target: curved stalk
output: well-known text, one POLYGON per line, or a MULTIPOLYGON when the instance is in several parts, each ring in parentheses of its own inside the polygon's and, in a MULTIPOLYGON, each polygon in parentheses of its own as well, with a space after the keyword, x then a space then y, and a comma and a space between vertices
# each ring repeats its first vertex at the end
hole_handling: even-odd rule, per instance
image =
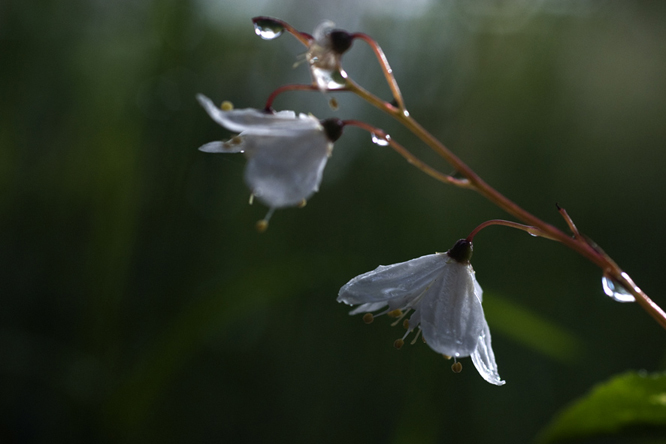
POLYGON ((342 122, 346 125, 356 126, 369 132, 375 137, 382 139, 411 164, 415 166, 428 175, 441 182, 454 185, 463 188, 473 188, 468 179, 460 179, 447 175, 436 170, 416 157, 412 153, 397 142, 382 130, 374 127, 364 122, 353 120, 346 120, 342 122))
MULTIPOLYGON (((601 268, 603 273, 619 283, 633 295, 640 306, 654 318, 666 330, 666 312, 649 298, 611 258, 593 245, 579 233, 566 211, 558 209, 573 232, 575 237, 569 236, 557 228, 536 217, 500 193, 488 184, 458 157, 410 116, 405 107, 401 94, 386 57, 377 43, 370 37, 362 33, 355 33, 354 37, 366 41, 372 48, 379 60, 397 106, 383 101, 347 77, 345 91, 351 91, 374 106, 392 116, 448 162, 467 180, 464 182, 439 172, 416 158, 406 149, 389 138, 386 139, 396 151, 427 174, 443 182, 474 189, 490 201, 516 218, 538 230, 541 236, 560 242, 589 260, 601 268)), ((266 17, 256 17, 253 21, 269 19, 282 25, 286 31, 294 36, 305 46, 309 46, 313 39, 311 35, 298 31, 283 21, 266 17)), ((288 85, 277 90, 270 96, 265 109, 270 110, 273 101, 279 93, 290 90, 317 90, 315 85, 288 85)), ((352 123, 365 129, 374 127, 352 123)))
POLYGON ((376 42, 376 41, 366 34, 362 33, 353 33, 352 37, 361 39, 367 43, 372 49, 380 63, 386 79, 394 98, 398 108, 404 112, 406 110, 403 98, 396 80, 393 74, 392 68, 390 66, 388 60, 380 46, 376 42))
POLYGON ((614 261, 606 255, 601 253, 582 238, 570 237, 557 228, 536 217, 500 193, 488 184, 458 157, 410 116, 409 113, 381 100, 348 78, 347 83, 347 89, 381 110, 392 116, 441 156, 469 181, 471 187, 496 205, 523 222, 540 230, 546 237, 564 244, 601 268, 603 272, 627 289, 636 299, 639 305, 659 323, 666 330, 666 312, 649 298, 614 261))

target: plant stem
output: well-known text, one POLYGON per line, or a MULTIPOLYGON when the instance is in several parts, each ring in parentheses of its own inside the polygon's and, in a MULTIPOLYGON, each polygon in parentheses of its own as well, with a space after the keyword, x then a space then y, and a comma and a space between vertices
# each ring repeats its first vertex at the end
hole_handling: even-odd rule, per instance
POLYGON ((666 312, 650 299, 612 259, 606 255, 601 253, 581 237, 574 238, 567 235, 557 228, 543 221, 530 213, 500 193, 484 181, 467 165, 409 115, 409 113, 381 100, 351 80, 347 78, 347 89, 381 110, 392 116, 441 156, 469 181, 471 187, 496 205, 523 222, 540 230, 546 237, 559 242, 580 254, 601 268, 603 272, 627 289, 636 299, 639 305, 653 317, 662 327, 666 330, 666 312))
POLYGON ((373 136, 383 140, 402 156, 411 164, 415 166, 428 175, 444 183, 451 184, 463 188, 471 188, 470 182, 466 179, 459 179, 443 173, 431 167, 427 164, 416 157, 409 151, 383 131, 364 122, 353 120, 344 120, 343 124, 355 126, 370 132, 373 136))
POLYGON ((404 101, 395 77, 393 76, 393 72, 383 51, 376 41, 366 34, 362 33, 355 33, 351 35, 355 38, 358 38, 368 43, 374 52, 381 65, 387 81, 392 93, 398 108, 404 112, 405 108, 404 101))
POLYGON ((272 105, 276 97, 280 94, 287 91, 316 91, 320 90, 315 85, 311 84, 307 85, 303 84, 293 84, 280 87, 273 91, 267 100, 265 106, 265 111, 272 111, 272 105))
POLYGON ((553 240, 558 240, 551 238, 540 230, 532 226, 525 225, 515 222, 497 219, 492 219, 494 220, 489 220, 483 223, 478 226, 470 233, 466 239, 467 241, 472 242, 474 237, 483 229, 489 226, 497 225, 501 226, 505 226, 521 230, 526 232, 534 236, 542 237, 547 238, 553 240))

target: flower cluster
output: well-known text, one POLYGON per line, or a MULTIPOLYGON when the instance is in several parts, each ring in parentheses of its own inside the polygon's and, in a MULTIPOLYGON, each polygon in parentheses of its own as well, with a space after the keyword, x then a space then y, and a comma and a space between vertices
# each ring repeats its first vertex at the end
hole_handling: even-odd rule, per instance
MULTIPOLYGON (((381 267, 352 279, 339 290, 338 301, 357 306, 350 314, 366 313, 364 320, 372 319, 374 312, 402 318, 411 313, 404 323, 407 333, 396 342, 401 346, 407 335, 416 330, 416 338, 422 333, 424 341, 437 353, 456 359, 453 370, 459 373, 461 366, 457 359, 469 356, 482 377, 492 384, 502 385, 491 344, 491 337, 482 306, 482 292, 470 263, 472 245, 471 238, 459 241, 447 253, 436 253, 401 263, 381 267)), ((334 118, 321 121, 311 115, 297 114, 292 111, 273 111, 269 103, 263 110, 251 109, 234 110, 229 104, 219 108, 207 97, 198 94, 197 99, 212 119, 223 127, 239 134, 226 141, 209 142, 198 149, 210 153, 243 153, 247 159, 244 178, 253 196, 269 207, 269 217, 275 209, 301 205, 318 190, 327 161, 345 125, 351 124, 373 132, 373 141, 381 131, 361 122, 341 120, 334 118)), ((315 31, 313 36, 299 32, 279 20, 262 17, 255 19, 256 33, 266 39, 273 39, 287 30, 308 46, 305 56, 314 82, 306 88, 324 91, 338 90, 350 85, 340 63, 341 57, 351 46, 355 35, 333 28, 332 22, 323 22, 315 31)), ((404 149, 385 136, 382 145, 391 144, 398 152, 405 153, 404 149)), ((399 92, 396 85, 393 89, 398 103, 399 92)), ((419 164, 412 156, 410 162, 419 164)), ((429 169, 428 174, 439 176, 429 169)), ((445 177, 445 181, 456 181, 445 177)))

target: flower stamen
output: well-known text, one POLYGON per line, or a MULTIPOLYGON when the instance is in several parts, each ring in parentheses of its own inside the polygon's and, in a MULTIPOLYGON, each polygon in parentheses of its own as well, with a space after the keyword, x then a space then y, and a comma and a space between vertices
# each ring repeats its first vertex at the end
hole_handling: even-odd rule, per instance
POLYGON ((261 220, 257 222, 255 226, 258 232, 262 233, 266 231, 268 227, 270 218, 271 218, 273 213, 274 213, 274 208, 270 208, 264 219, 261 220))
POLYGON ((371 313, 366 313, 365 315, 364 313, 363 319, 362 317, 364 323, 367 324, 371 324, 374 320, 374 315, 371 313))
POLYGON ((266 219, 264 219, 257 221, 257 223, 255 225, 257 232, 262 233, 266 231, 268 227, 269 223, 270 222, 266 219))
POLYGON ((390 325, 393 327, 397 325, 405 316, 410 310, 409 306, 403 313, 402 310, 395 310, 391 312, 390 311, 387 315, 392 317, 396 317, 396 313, 393 312, 398 312, 397 314, 398 318, 390 325))
POLYGON ((410 343, 410 345, 414 345, 417 341, 419 337, 421 334, 421 329, 419 328, 416 333, 415 337, 413 339, 410 343))

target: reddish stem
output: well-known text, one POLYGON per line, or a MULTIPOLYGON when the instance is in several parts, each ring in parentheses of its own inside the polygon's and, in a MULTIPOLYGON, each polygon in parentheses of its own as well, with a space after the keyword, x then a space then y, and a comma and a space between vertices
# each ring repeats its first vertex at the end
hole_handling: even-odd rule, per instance
POLYGON ((469 181, 466 179, 460 179, 447 175, 436 170, 416 157, 412 153, 390 137, 390 136, 382 130, 360 121, 354 120, 344 120, 343 124, 358 127, 367 131, 377 138, 383 140, 402 156, 411 164, 415 166, 430 176, 444 183, 452 184, 464 188, 471 188, 469 181))
POLYGON ((470 242, 472 242, 475 235, 479 233, 483 229, 489 226, 496 225, 505 226, 521 230, 526 232, 534 236, 542 237, 547 238, 553 240, 558 240, 549 236, 541 230, 535 227, 522 224, 510 221, 503 220, 499 219, 493 219, 495 220, 490 220, 483 223, 478 226, 470 233, 466 239, 470 242))
POLYGON ((272 111, 272 105, 276 97, 280 94, 284 92, 291 91, 302 91, 306 90, 309 91, 314 90, 318 91, 319 89, 314 85, 295 84, 291 85, 285 85, 274 90, 269 97, 265 105, 265 111, 272 111))
POLYGON ((389 64, 388 60, 380 46, 379 46, 375 40, 366 34, 362 33, 354 33, 351 37, 360 39, 366 42, 372 49, 380 63, 388 84, 392 92, 394 98, 399 109, 404 112, 405 111, 405 107, 403 98, 396 80, 393 74, 393 71, 389 64))

